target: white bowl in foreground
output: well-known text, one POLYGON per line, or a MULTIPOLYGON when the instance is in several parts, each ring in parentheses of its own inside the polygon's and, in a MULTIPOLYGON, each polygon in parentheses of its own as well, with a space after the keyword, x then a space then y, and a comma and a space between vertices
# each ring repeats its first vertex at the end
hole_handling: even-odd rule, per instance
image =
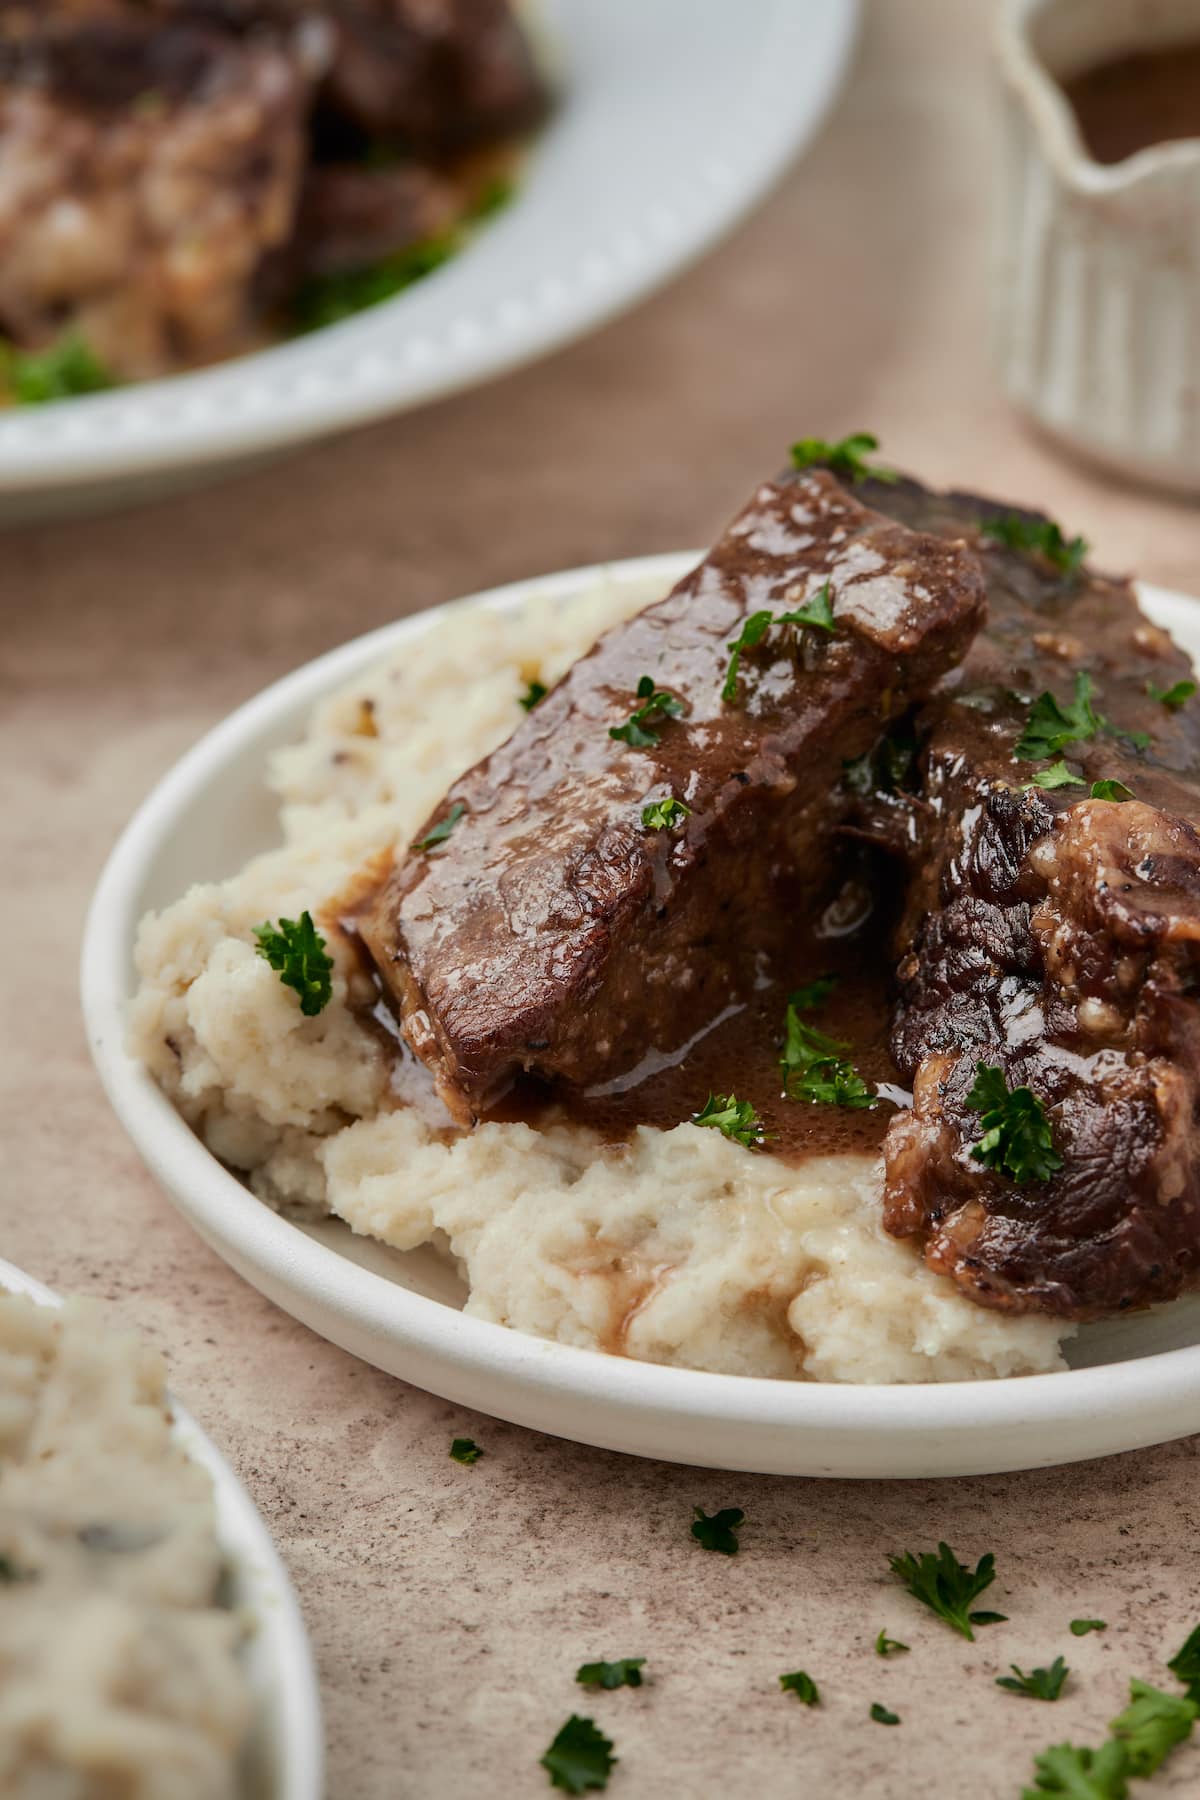
MULTIPOLYGON (((171 1396, 174 1434, 190 1459, 205 1469, 214 1487, 218 1541, 228 1566, 230 1603, 254 1622, 242 1654, 256 1704, 256 1719, 246 1758, 244 1800, 323 1800, 323 1743, 319 1690, 301 1612, 287 1574, 263 1522, 238 1478, 197 1424, 171 1396)), ((12 1264, 0 1259, 0 1292, 26 1294, 41 1305, 59 1306, 59 1296, 12 1264)))
MULTIPOLYGON (((300 737, 312 706, 379 659, 439 624, 437 609, 374 632, 321 657, 264 691, 203 738, 159 784, 127 828, 102 875, 86 922, 81 988, 89 1042, 112 1105, 151 1170, 194 1227, 234 1268, 283 1308, 354 1355, 449 1399, 542 1431, 607 1448, 705 1466, 811 1476, 898 1477, 970 1474, 1049 1465, 1142 1447, 1200 1430, 1200 1299, 1085 1329, 1068 1349, 1073 1368, 1051 1375, 933 1385, 849 1386, 738 1377, 655 1365, 544 1341, 462 1314, 456 1278, 429 1249, 400 1255, 332 1223, 302 1229, 262 1204, 208 1152, 125 1045, 125 1017, 133 983, 132 947, 140 916, 179 897, 191 883, 232 875, 251 855, 278 842, 276 811, 263 781, 267 752, 300 737)), ((695 562, 697 553, 654 557, 538 578, 456 603, 507 609, 548 594, 564 605, 604 580, 633 585, 649 601, 695 562)), ((1200 651, 1200 604, 1150 588, 1142 592, 1147 611, 1194 654, 1200 651)))

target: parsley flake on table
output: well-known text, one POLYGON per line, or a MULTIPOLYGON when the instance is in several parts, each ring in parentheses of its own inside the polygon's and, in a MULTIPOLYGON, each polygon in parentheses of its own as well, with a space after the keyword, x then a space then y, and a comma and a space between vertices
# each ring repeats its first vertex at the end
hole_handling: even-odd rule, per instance
POLYGON ((684 803, 674 798, 670 798, 652 803, 643 808, 641 816, 643 827, 649 830, 671 829, 685 818, 691 816, 691 809, 684 803))
POLYGON ((310 914, 306 909, 297 921, 280 917, 277 927, 268 921, 253 928, 258 952, 280 976, 281 983, 299 994, 301 1014, 310 1017, 318 1015, 328 1003, 332 995, 331 976, 334 961, 326 952, 324 937, 316 930, 310 914))
POLYGON ((995 1580, 994 1557, 990 1552, 981 1557, 974 1571, 961 1564, 945 1542, 939 1542, 937 1554, 925 1552, 916 1557, 910 1552, 889 1557, 889 1567, 913 1595, 969 1641, 974 1641, 973 1625, 1003 1622, 1005 1616, 997 1613, 970 1611, 971 1604, 995 1580))
POLYGON ((876 1702, 871 1705, 869 1715, 872 1721, 889 1726, 895 1726, 901 1724, 901 1719, 899 1715, 891 1711, 880 1703, 876 1702))
POLYGON ((1168 688, 1160 688, 1151 680, 1146 680, 1145 691, 1150 697, 1172 712, 1179 709, 1197 692, 1197 683, 1190 679, 1182 679, 1168 688))
POLYGON ((784 1095, 790 1100, 812 1104, 826 1104, 854 1108, 871 1107, 877 1097, 851 1064, 841 1054, 848 1046, 807 1024, 800 1016, 801 1011, 819 1003, 808 998, 822 984, 816 983, 789 996, 785 1016, 785 1037, 780 1059, 784 1095))
POLYGON ((1191 1735, 1200 1707, 1194 1699, 1165 1693, 1135 1678, 1130 1684, 1130 1705, 1109 1724, 1110 1733, 1124 1747, 1129 1774, 1141 1778, 1153 1774, 1176 1746, 1191 1735))
POLYGON ((880 448, 875 435, 865 432, 852 433, 836 443, 813 437, 800 440, 791 447, 791 459, 794 467, 801 470, 817 465, 828 467, 835 474, 853 482, 869 478, 890 484, 898 480, 898 472, 883 466, 870 464, 864 459, 880 448))
POLYGON ((997 1678, 996 1685, 1015 1693, 1045 1702, 1053 1702, 1059 1698, 1068 1675, 1069 1670, 1062 1657, 1057 1656, 1049 1668, 1037 1667, 1025 1674, 1016 1664, 1009 1665, 1013 1674, 997 1678))
POLYGON ((604 1790, 617 1759, 613 1754, 613 1744, 596 1726, 591 1719, 572 1714, 557 1734, 546 1752, 539 1760, 548 1773, 552 1787, 573 1795, 580 1795, 590 1790, 604 1790))
POLYGON ((1053 1146, 1051 1129, 1043 1102, 1025 1085, 1009 1090, 1001 1069, 977 1062, 974 1084, 966 1097, 966 1104, 980 1113, 983 1135, 971 1149, 971 1157, 1018 1183, 1044 1181, 1062 1166, 1062 1158, 1053 1146))
POLYGON ((659 733, 651 727, 655 722, 678 717, 684 712, 683 703, 668 691, 657 689, 651 675, 645 675, 640 678, 634 696, 641 703, 622 725, 609 728, 610 738, 624 741, 632 747, 645 748, 657 746, 660 740, 659 733))
POLYGON ((547 694, 548 688, 541 682, 537 680, 530 680, 524 693, 519 699, 520 706, 527 712, 532 711, 547 694))
POLYGON ((1035 1757, 1035 1786, 1022 1789, 1022 1800, 1045 1800, 1046 1796, 1060 1796, 1067 1800, 1127 1800, 1127 1761, 1122 1745, 1110 1739, 1097 1750, 1065 1743, 1051 1747, 1035 1757))
POLYGON ((412 848, 419 852, 429 852, 447 841, 467 811, 463 802, 456 802, 444 818, 422 838, 414 841, 412 848))
POLYGON ((75 335, 68 335, 41 352, 22 352, 0 339, 0 393, 9 396, 15 405, 39 405, 107 390, 115 385, 113 377, 83 339, 75 335))
POLYGON ((1015 747, 1014 756, 1019 760, 1036 761, 1057 756, 1068 744, 1089 740, 1098 734, 1106 722, 1091 704, 1094 687, 1090 674, 1081 670, 1075 675, 1073 699, 1064 705, 1048 690, 1043 692, 1032 706, 1023 732, 1015 747))
POLYGON ((776 624, 791 624, 819 629, 832 634, 837 628, 832 607, 829 577, 801 608, 777 616, 776 624))
POLYGON ((575 1679, 578 1684, 612 1691, 624 1686, 635 1688, 642 1686, 641 1670, 647 1660, 643 1657, 618 1659, 614 1661, 599 1661, 582 1665, 577 1671, 575 1679))
POLYGON ((731 653, 726 675, 721 691, 722 702, 732 703, 736 700, 741 656, 744 650, 755 648, 762 641, 774 620, 774 616, 770 611, 761 610, 753 613, 746 619, 737 638, 728 643, 727 648, 731 653))
POLYGON ((751 1102, 737 1100, 735 1095, 722 1096, 710 1093, 702 1109, 694 1115, 692 1122, 699 1126, 716 1128, 726 1137, 748 1148, 761 1146, 765 1138, 765 1129, 751 1102))
POLYGON ((1073 1619, 1068 1626, 1072 1636, 1082 1637, 1094 1632, 1104 1632, 1107 1628, 1107 1622, 1099 1619, 1073 1619))
POLYGON ((1071 772, 1065 761, 1059 760, 1032 777, 1031 781, 1022 785, 1025 790, 1036 787, 1046 790, 1052 790, 1070 786, 1087 786, 1084 778, 1071 772))
POLYGON ((803 1671, 796 1671, 778 1676, 781 1689, 786 1692, 794 1693, 801 1703, 810 1707, 819 1704, 820 1698, 817 1685, 809 1675, 803 1671))
POLYGON ((1114 779, 1102 779, 1092 784, 1090 798, 1120 803, 1132 800, 1136 797, 1132 790, 1124 784, 1114 779))
POLYGON ((455 1438, 452 1442, 449 1454, 452 1459, 463 1465, 472 1465, 480 1459, 484 1452, 471 1438, 455 1438))
POLYGON ((1174 1657, 1166 1665, 1187 1689, 1189 1698, 1200 1702, 1200 1626, 1196 1626, 1174 1657))
POLYGON ((1026 518, 1017 512, 983 521, 981 529, 983 535, 1010 549, 1038 554, 1065 574, 1075 574, 1081 566, 1089 547, 1080 535, 1067 542, 1057 522, 1026 518))
POLYGON ((733 1555, 739 1552, 739 1542, 735 1532, 743 1524, 745 1516, 741 1508, 723 1508, 710 1518, 700 1506, 695 1506, 693 1521, 690 1528, 691 1535, 704 1549, 726 1555, 733 1555))
POLYGON ((886 1629, 881 1629, 874 1643, 874 1649, 877 1656, 885 1657, 909 1651, 909 1646, 901 1641, 890 1638, 886 1633, 886 1629))

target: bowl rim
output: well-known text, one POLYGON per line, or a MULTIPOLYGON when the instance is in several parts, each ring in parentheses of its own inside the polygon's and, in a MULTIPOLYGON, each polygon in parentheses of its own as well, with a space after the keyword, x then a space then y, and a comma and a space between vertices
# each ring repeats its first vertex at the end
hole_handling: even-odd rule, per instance
MULTIPOLYGON (((145 1162, 205 1238, 227 1248, 234 1265, 276 1298, 281 1284, 314 1313, 333 1314, 351 1338, 367 1331, 437 1366, 441 1380, 496 1378, 548 1400, 569 1397, 644 1420, 706 1421, 735 1434, 750 1414, 756 1427, 818 1430, 831 1439, 870 1432, 883 1443, 930 1431, 980 1443, 987 1434, 1035 1426, 1043 1431, 1094 1414, 1155 1408, 1200 1396, 1200 1343, 1079 1369, 985 1380, 934 1383, 846 1384, 775 1380, 638 1362, 523 1335, 392 1283, 310 1236, 257 1200, 205 1148, 148 1073, 124 1048, 132 948, 143 878, 194 800, 220 782, 224 769, 265 733, 281 744, 294 735, 299 714, 379 657, 435 626, 447 609, 435 607, 391 623, 333 649, 268 686, 205 734, 152 789, 119 839, 95 888, 82 942, 81 989, 87 1038, 110 1103, 145 1162)), ((694 550, 597 564, 512 583, 448 603, 450 608, 513 608, 538 597, 570 598, 605 581, 671 583, 698 559, 694 550)), ((1196 610, 1196 603, 1159 589, 1142 589, 1149 597, 1196 610)), ((1173 1434, 1183 1436, 1200 1422, 1189 1417, 1173 1434)), ((1173 1435, 1156 1424, 1147 1443, 1173 1435)))
MULTIPOLYGON (((274 1800, 323 1800, 324 1753, 321 1699, 311 1646, 294 1586, 269 1530, 239 1476, 194 1417, 168 1389, 173 1434, 190 1459, 204 1468, 213 1484, 218 1542, 226 1560, 233 1563, 245 1592, 238 1603, 252 1612, 257 1641, 268 1648, 271 1693, 256 1695, 277 1777, 274 1800)), ((0 1257, 0 1294, 25 1294, 40 1305, 61 1309, 63 1297, 16 1265, 0 1257)))

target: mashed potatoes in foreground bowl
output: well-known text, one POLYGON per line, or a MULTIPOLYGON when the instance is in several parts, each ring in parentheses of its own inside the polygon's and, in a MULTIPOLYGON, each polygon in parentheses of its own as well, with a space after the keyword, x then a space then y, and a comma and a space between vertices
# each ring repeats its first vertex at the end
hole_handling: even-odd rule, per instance
POLYGON ((650 598, 626 586, 604 585, 566 607, 542 599, 514 612, 470 607, 441 613, 398 654, 316 708, 303 742, 275 754, 265 774, 279 801, 284 846, 257 857, 232 880, 198 886, 140 926, 131 1044, 213 1154, 244 1176, 257 1200, 305 1217, 331 1216, 402 1251, 430 1243, 454 1260, 469 1288, 468 1313, 549 1339, 702 1370, 829 1382, 909 1382, 970 1379, 1059 1369, 1065 1326, 1051 1319, 1010 1319, 975 1306, 879 1226, 879 1165, 867 1155, 818 1156, 797 1167, 687 1123, 666 1131, 641 1126, 626 1145, 608 1148, 583 1127, 487 1123, 461 1134, 436 1113, 403 1104, 393 1089, 394 1051, 374 1015, 376 988, 337 922, 365 867, 407 844, 454 779, 512 733, 527 682, 553 683, 604 631, 650 598), (332 1002, 310 1019, 255 949, 254 926, 310 910, 335 960, 332 1002))

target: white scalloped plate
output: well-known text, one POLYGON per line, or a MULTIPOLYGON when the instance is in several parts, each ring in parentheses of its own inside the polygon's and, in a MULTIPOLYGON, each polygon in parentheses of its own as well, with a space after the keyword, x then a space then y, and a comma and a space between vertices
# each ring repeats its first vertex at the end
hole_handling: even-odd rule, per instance
MULTIPOLYGON (((284 1309, 355 1355, 449 1399, 543 1431, 608 1448, 698 1465, 772 1473, 853 1477, 963 1475, 1044 1466, 1138 1448, 1200 1430, 1200 1297, 1084 1329, 1066 1351, 1072 1368, 1057 1374, 931 1385, 853 1386, 735 1377, 638 1362, 541 1340, 461 1313, 463 1290, 448 1266, 428 1248, 401 1255, 331 1222, 302 1229, 264 1206, 205 1149, 124 1043, 136 926, 145 909, 165 906, 194 882, 224 877, 278 840, 277 807, 262 782, 268 751, 299 738, 313 704, 401 645, 436 627, 441 609, 433 609, 343 645, 265 690, 202 739, 155 788, 115 847, 92 902, 82 949, 82 995, 88 1039, 111 1103, 149 1167, 194 1227, 232 1266, 284 1309)), ((457 606, 519 607, 533 596, 553 595, 564 605, 604 580, 633 585, 648 603, 694 564, 692 551, 541 577, 460 601, 457 606)), ((1194 655, 1200 654, 1200 602, 1144 587, 1145 608, 1194 655)))
POLYGON ((854 39, 858 0, 712 0, 552 0, 540 8, 561 74, 562 100, 535 147, 518 199, 465 252, 401 296, 341 325, 203 371, 54 405, 0 413, 0 520, 101 506, 432 400, 544 355, 611 318, 661 285, 734 226, 815 132, 840 87, 854 39))
MULTIPOLYGON (((245 1664, 257 1705, 257 1718, 247 1753, 240 1793, 248 1800, 323 1800, 323 1744, 319 1690, 302 1616, 288 1576, 264 1524, 240 1481, 198 1424, 171 1395, 174 1433, 188 1456, 206 1470, 214 1486, 218 1540, 228 1567, 230 1605, 245 1612, 254 1624, 244 1650, 245 1664)), ((26 1294, 41 1305, 60 1306, 60 1296, 12 1264, 0 1258, 0 1292, 26 1294)))

